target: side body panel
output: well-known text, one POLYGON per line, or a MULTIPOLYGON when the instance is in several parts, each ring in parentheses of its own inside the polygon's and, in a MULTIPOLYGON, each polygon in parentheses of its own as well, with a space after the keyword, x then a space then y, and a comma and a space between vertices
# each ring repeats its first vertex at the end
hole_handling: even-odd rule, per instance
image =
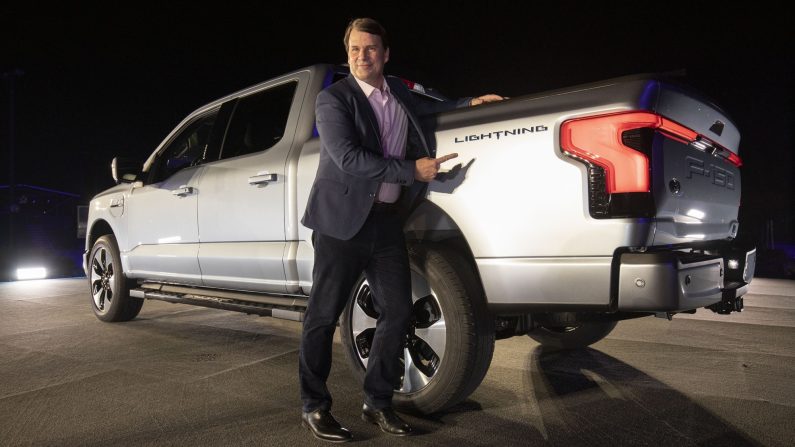
POLYGON ((290 182, 287 159, 293 145, 299 114, 302 109, 309 73, 300 72, 262 85, 263 89, 295 82, 296 87, 284 135, 274 146, 262 151, 209 163, 201 182, 198 211, 200 242, 199 260, 204 286, 279 293, 295 292, 294 288, 287 288, 284 260, 287 248, 286 225, 287 214, 286 201, 290 182))
POLYGON ((162 182, 133 188, 125 204, 127 224, 127 240, 124 246, 120 246, 122 258, 126 260, 127 276, 133 278, 146 278, 177 281, 192 284, 201 284, 201 273, 197 258, 199 238, 196 220, 198 185, 202 172, 202 167, 190 167, 180 171, 162 182))

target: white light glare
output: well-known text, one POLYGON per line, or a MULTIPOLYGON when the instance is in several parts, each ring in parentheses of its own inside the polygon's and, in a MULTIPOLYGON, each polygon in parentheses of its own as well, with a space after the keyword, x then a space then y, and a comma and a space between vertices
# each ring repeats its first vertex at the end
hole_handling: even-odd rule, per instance
POLYGON ((18 268, 16 272, 18 280, 22 280, 41 279, 46 278, 47 273, 45 267, 31 267, 29 268, 18 268))
POLYGON ((701 240, 705 239, 705 235, 703 234, 688 234, 684 236, 686 237, 685 238, 701 240))
POLYGON ((695 218, 701 220, 704 218, 705 214, 704 212, 697 209, 689 209, 686 214, 687 216, 695 218))
POLYGON ((728 261, 728 265, 729 269, 737 269, 739 266, 739 261, 735 259, 731 259, 728 261))

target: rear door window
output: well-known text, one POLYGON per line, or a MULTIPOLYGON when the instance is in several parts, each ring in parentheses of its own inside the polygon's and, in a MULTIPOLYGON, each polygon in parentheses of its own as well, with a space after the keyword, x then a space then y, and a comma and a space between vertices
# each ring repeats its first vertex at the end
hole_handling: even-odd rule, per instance
POLYGON ((269 149, 281 140, 284 136, 294 94, 297 86, 297 81, 279 85, 240 99, 235 108, 223 144, 221 152, 221 159, 226 159, 269 149))

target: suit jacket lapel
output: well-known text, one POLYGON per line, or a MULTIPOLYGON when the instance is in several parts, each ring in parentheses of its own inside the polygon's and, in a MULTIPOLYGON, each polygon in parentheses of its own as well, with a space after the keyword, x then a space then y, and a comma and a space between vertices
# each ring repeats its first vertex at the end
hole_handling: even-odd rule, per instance
POLYGON ((386 79, 390 86, 391 92, 406 114, 414 130, 420 141, 422 147, 423 155, 430 157, 429 147, 425 138, 419 122, 412 109, 407 104, 409 99, 402 96, 405 87, 399 79, 388 77, 386 79))
POLYGON ((378 143, 380 149, 383 153, 383 144, 381 140, 380 130, 378 124, 377 119, 371 106, 367 98, 361 88, 356 81, 353 75, 350 73, 346 79, 353 94, 354 99, 358 104, 358 110, 362 111, 369 123, 378 143))

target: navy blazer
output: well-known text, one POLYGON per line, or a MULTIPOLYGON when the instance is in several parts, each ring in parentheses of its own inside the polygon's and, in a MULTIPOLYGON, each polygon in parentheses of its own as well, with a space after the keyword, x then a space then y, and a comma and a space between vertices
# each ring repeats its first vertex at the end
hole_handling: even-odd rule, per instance
POLYGON ((316 100, 315 116, 321 144, 318 171, 310 193, 302 223, 307 227, 338 239, 347 240, 353 237, 363 225, 375 200, 381 182, 397 183, 406 186, 414 184, 415 160, 429 155, 430 151, 419 120, 420 116, 454 109, 468 104, 471 98, 463 98, 457 101, 426 103, 415 99, 401 80, 390 76, 386 77, 391 93, 405 110, 408 120, 406 160, 384 158, 377 119, 367 98, 353 76, 349 75, 320 92, 316 100))

